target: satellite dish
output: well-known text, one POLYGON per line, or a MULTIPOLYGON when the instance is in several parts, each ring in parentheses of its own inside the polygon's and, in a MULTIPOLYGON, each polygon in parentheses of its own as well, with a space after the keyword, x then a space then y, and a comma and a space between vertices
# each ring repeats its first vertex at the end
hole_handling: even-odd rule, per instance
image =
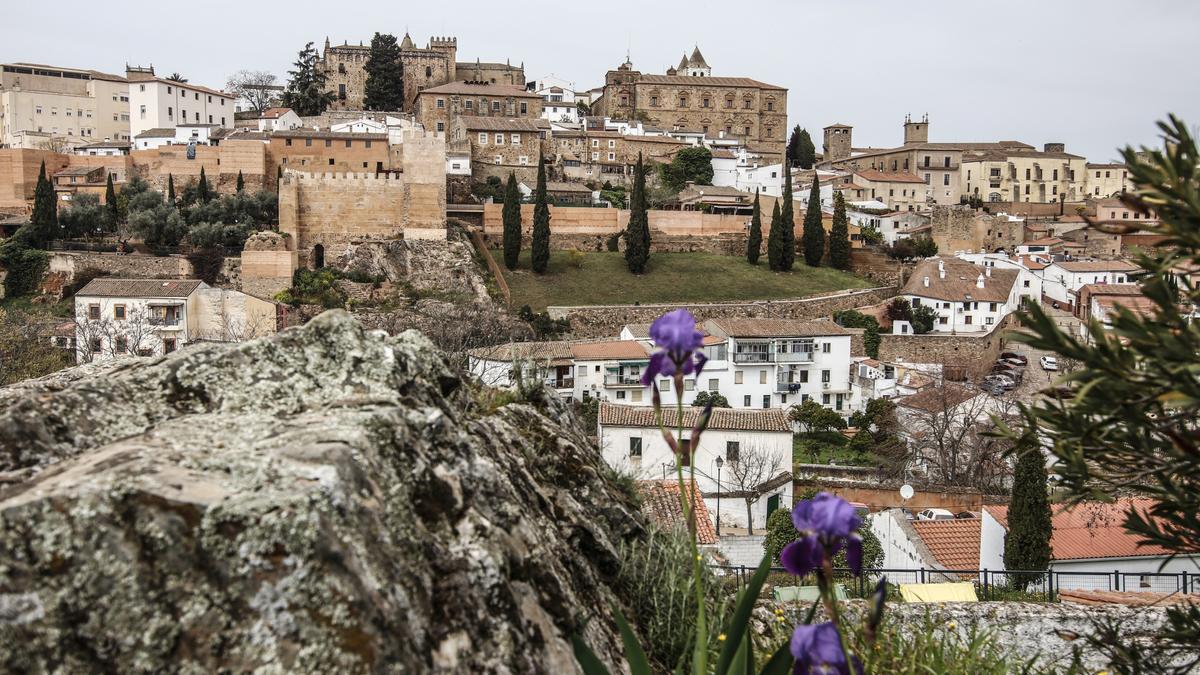
POLYGON ((915 492, 911 485, 905 484, 900 489, 900 496, 905 500, 911 499, 914 496, 915 492))

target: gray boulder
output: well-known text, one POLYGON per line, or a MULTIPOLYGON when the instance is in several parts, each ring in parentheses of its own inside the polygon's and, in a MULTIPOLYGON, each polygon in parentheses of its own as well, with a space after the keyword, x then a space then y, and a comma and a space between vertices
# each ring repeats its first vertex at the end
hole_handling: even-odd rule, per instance
POLYGON ((411 331, 393 338, 365 330, 346 313, 334 310, 270 338, 233 345, 198 345, 166 357, 88 366, 0 392, 0 473, 18 477, 0 485, 0 672, 356 673, 577 673, 569 638, 578 631, 609 664, 620 660, 620 638, 606 609, 619 600, 613 589, 621 542, 642 536, 642 521, 626 495, 605 474, 599 453, 566 420, 572 415, 560 402, 514 403, 493 410, 451 370, 425 337, 411 331))

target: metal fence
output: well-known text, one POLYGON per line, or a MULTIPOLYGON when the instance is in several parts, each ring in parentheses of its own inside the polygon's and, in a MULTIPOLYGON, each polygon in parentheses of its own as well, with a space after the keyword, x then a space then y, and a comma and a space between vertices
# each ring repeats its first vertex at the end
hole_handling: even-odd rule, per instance
MULTIPOLYGON (((850 597, 863 598, 872 594, 880 577, 886 577, 889 600, 898 599, 898 585, 955 582, 972 582, 979 600, 991 601, 1012 600, 1017 601, 1056 602, 1060 592, 1070 590, 1093 591, 1130 591, 1164 593, 1200 593, 1200 574, 1184 571, 1175 573, 1127 572, 1117 569, 1110 572, 1040 571, 953 570, 928 568, 906 569, 872 568, 863 570, 863 575, 855 577, 848 568, 834 568, 835 580, 844 587, 850 597)), ((733 589, 740 591, 756 571, 753 567, 710 565, 711 569, 718 578, 726 581, 733 589)), ((814 580, 791 577, 793 586, 816 585, 814 580)), ((771 567, 772 575, 788 573, 783 567, 771 567)))

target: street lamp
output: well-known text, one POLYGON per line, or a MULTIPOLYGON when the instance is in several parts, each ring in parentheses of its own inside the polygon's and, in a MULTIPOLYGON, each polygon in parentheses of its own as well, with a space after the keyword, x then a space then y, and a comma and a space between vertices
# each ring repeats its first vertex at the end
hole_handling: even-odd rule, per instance
POLYGON ((716 529, 716 535, 720 537, 720 503, 721 485, 720 476, 724 461, 721 456, 717 456, 715 461, 717 469, 717 498, 716 529))

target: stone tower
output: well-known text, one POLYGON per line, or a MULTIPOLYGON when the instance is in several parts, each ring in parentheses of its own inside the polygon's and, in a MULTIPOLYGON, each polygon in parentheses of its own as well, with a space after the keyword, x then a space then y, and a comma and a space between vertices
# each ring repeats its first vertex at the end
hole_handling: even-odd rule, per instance
POLYGON ((694 50, 686 65, 686 72, 678 72, 682 75, 701 77, 711 77, 711 69, 700 52, 697 45, 694 50))
POLYGON ((851 156, 852 140, 852 126, 840 124, 833 124, 824 128, 824 158, 826 162, 846 159, 851 156))
POLYGON ((910 115, 906 115, 904 126, 904 145, 923 143, 928 143, 928 114, 925 114, 920 121, 914 121, 910 115))
POLYGON ((457 41, 455 37, 432 37, 429 42, 429 49, 433 51, 445 54, 449 65, 448 82, 457 81, 457 76, 455 71, 455 67, 457 54, 457 41))

